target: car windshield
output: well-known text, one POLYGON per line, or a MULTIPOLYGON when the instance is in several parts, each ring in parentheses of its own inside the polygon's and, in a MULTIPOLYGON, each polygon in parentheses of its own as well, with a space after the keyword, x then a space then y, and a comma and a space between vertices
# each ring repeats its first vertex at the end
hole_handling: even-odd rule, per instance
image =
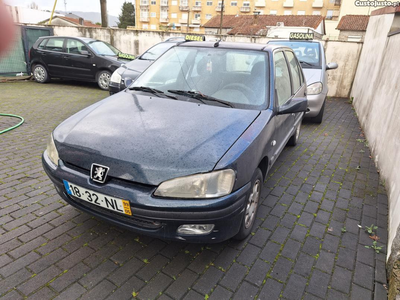
POLYGON ((117 56, 120 51, 111 45, 105 42, 101 41, 92 41, 88 43, 88 44, 93 51, 98 55, 115 56, 116 54, 117 56))
POLYGON ((277 44, 289 47, 293 49, 298 59, 302 64, 302 68, 321 68, 321 55, 320 50, 319 43, 313 42, 309 42, 303 41, 305 42, 279 41, 270 41, 269 44, 277 44))
POLYGON ((145 71, 130 87, 137 90, 142 87, 149 87, 176 97, 180 100, 197 100, 210 105, 223 105, 222 102, 227 102, 226 107, 261 109, 268 103, 269 69, 268 53, 259 51, 215 48, 181 47, 172 47, 145 71), (212 96, 215 100, 209 99, 212 96))
POLYGON ((140 58, 140 59, 147 60, 155 60, 171 47, 175 44, 169 43, 160 43, 147 50, 140 58))

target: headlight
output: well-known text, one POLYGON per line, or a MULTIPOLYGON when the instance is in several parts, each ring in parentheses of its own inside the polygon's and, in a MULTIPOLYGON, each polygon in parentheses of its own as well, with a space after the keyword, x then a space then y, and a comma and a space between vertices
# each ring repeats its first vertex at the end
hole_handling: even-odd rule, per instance
POLYGON ((119 69, 115 70, 117 71, 114 71, 110 79, 111 82, 114 82, 119 84, 121 81, 121 75, 118 73, 119 69))
POLYGON ((55 145, 52 134, 51 133, 49 140, 48 138, 47 147, 47 154, 51 161, 57 166, 58 166, 58 162, 59 158, 58 152, 55 145))
POLYGON ((322 91, 323 86, 321 82, 315 82, 317 83, 310 84, 307 88, 307 94, 310 95, 316 95, 321 93, 322 91))
POLYGON ((232 169, 227 169, 204 174, 200 174, 183 177, 162 182, 153 195, 164 197, 185 198, 212 198, 224 196, 231 193, 235 180, 235 173, 232 169))

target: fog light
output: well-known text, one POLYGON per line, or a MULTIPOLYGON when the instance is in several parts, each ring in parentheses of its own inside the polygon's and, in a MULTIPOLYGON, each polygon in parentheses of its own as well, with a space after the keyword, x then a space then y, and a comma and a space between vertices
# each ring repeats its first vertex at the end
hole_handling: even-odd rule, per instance
POLYGON ((208 234, 213 230, 214 226, 214 224, 189 224, 185 225, 182 225, 178 227, 177 233, 185 235, 203 235, 208 234))

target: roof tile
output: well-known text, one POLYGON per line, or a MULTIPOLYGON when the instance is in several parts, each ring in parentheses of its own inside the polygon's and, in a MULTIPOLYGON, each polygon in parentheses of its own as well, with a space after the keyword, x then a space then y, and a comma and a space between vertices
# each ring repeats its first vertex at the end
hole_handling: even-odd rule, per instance
POLYGON ((366 15, 346 15, 341 18, 341 19, 336 29, 343 31, 366 31, 368 25, 369 19, 370 16, 366 15))

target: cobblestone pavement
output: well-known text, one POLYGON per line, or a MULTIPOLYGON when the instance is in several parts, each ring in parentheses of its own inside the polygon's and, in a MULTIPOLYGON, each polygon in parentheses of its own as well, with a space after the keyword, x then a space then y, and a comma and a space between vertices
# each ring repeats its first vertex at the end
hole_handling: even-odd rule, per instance
MULTIPOLYGON (((238 242, 233 240, 218 244, 190 244, 160 240, 138 235, 109 225, 69 206, 60 198, 42 169, 40 157, 52 128, 72 114, 108 95, 94 85, 59 82, 43 85, 32 82, 0 83, 0 112, 22 115, 26 121, 21 127, 0 136, 0 295, 5 299, 17 299, 26 297, 34 299, 128 299, 134 297, 141 299, 276 299, 280 297, 288 299, 386 299, 385 257, 387 240, 387 198, 360 128, 352 106, 343 99, 332 99, 327 102, 326 117, 321 125, 304 123, 298 147, 286 148, 270 173, 266 183, 254 233, 246 241, 238 242), (377 225, 378 245, 383 247, 378 254, 364 245, 372 245, 372 240, 359 226, 377 225)), ((0 117, 0 131, 19 120, 0 117)))

